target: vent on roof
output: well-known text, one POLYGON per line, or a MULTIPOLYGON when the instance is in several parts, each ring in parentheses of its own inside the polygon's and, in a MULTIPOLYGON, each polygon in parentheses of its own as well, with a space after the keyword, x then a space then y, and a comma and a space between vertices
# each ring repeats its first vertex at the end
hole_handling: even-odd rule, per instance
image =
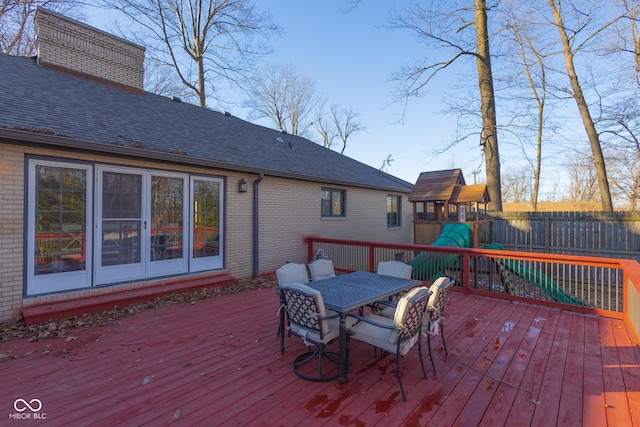
POLYGON ((37 62, 45 66, 70 71, 115 84, 137 92, 143 92, 144 69, 143 65, 145 48, 54 12, 38 7, 34 20, 36 32, 37 62))
POLYGON ((230 117, 231 115, 231 113, 227 111, 223 110, 219 110, 219 112, 225 116, 230 117))
POLYGON ((181 102, 181 99, 178 97, 171 95, 167 97, 169 98, 169 99, 175 102, 181 102))

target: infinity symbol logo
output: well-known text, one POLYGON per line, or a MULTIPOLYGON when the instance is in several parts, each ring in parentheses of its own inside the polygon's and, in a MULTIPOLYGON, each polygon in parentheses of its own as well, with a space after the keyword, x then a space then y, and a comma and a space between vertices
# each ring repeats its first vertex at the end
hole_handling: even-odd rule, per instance
POLYGON ((28 408, 33 412, 37 412, 41 410, 42 404, 39 399, 33 399, 28 402, 26 400, 19 398, 14 403, 14 409, 19 412, 23 412, 28 408))

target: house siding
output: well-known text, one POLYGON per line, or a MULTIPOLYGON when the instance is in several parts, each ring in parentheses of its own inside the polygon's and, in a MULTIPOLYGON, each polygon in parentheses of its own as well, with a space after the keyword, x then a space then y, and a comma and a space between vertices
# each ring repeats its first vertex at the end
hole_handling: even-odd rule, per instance
MULTIPOLYGON (((24 307, 147 286, 163 279, 157 279, 25 298, 24 236, 26 219, 24 198, 26 194, 25 179, 25 162, 28 155, 42 156, 63 161, 69 160, 208 175, 225 177, 225 269, 238 278, 250 277, 253 273, 253 216, 254 184, 257 174, 241 173, 133 159, 124 160, 104 155, 95 155, 24 145, 16 145, 0 141, 0 193, 3 203, 0 207, 0 322, 19 318, 24 307), (238 182, 243 178, 248 184, 248 192, 238 193, 238 182)), ((266 176, 259 186, 259 206, 260 210, 259 231, 259 274, 270 274, 285 262, 306 262, 307 250, 304 237, 310 235, 351 239, 406 243, 410 243, 412 236, 411 207, 406 194, 266 176), (346 194, 346 217, 323 219, 320 214, 320 192, 322 187, 343 188, 346 194), (402 227, 386 227, 386 194, 398 194, 402 196, 402 227)))
POLYGON ((401 227, 386 228, 386 196, 392 192, 312 182, 296 181, 279 178, 271 178, 263 181, 260 185, 260 264, 261 272, 271 272, 286 262, 307 262, 307 248, 304 238, 311 235, 333 238, 379 241, 399 243, 411 243, 411 208, 406 194, 402 194, 402 218, 401 227), (346 201, 345 217, 335 218, 321 218, 320 199, 322 187, 344 189, 346 201))

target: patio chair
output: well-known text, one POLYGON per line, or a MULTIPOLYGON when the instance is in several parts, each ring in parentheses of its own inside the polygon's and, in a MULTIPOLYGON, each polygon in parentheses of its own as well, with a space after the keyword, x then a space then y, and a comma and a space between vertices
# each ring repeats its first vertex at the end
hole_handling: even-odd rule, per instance
POLYGON ((348 361, 349 343, 351 339, 362 341, 382 350, 395 355, 397 375, 404 401, 407 401, 402 379, 400 364, 401 357, 406 356, 411 348, 417 344, 419 351, 419 356, 424 378, 427 379, 422 356, 421 343, 421 333, 423 318, 427 301, 432 292, 428 288, 420 286, 413 289, 399 299, 392 319, 374 314, 365 317, 352 315, 347 315, 347 319, 354 318, 358 320, 356 324, 348 328, 347 343, 347 363, 348 361))
POLYGON ((412 271, 412 266, 404 263, 400 261, 379 261, 377 269, 377 274, 401 278, 410 279, 412 271))
MULTIPOLYGON (((413 267, 400 261, 379 261, 377 268, 377 274, 388 276, 401 278, 406 279, 411 279, 412 269, 413 267)), ((389 298, 390 301, 396 301, 406 292, 402 292, 389 298)), ((393 313, 391 311, 391 316, 393 313)))
MULTIPOLYGON (((339 336, 339 317, 337 313, 328 315, 320 292, 304 284, 293 283, 281 286, 281 292, 289 320, 288 330, 290 334, 300 337, 309 348, 312 344, 315 348, 298 356, 293 360, 293 371, 299 377, 306 380, 317 382, 331 381, 337 379, 340 375, 325 376, 323 370, 323 360, 329 360, 339 365, 339 354, 326 351, 326 345, 339 336), (300 371, 301 367, 318 359, 317 375, 309 375, 300 371)), ((351 326, 356 321, 352 319, 345 326, 351 326)))
POLYGON ((333 264, 331 260, 327 259, 317 259, 310 263, 308 267, 312 282, 313 281, 322 280, 336 276, 333 264))
POLYGON ((429 354, 434 374, 436 371, 432 354, 431 343, 431 336, 441 334, 443 346, 446 355, 448 355, 443 328, 444 314, 446 303, 448 299, 448 292, 450 287, 454 284, 454 280, 447 277, 440 277, 429 287, 432 293, 427 303, 426 310, 423 322, 423 333, 427 335, 429 354))
POLYGON ((279 324, 277 336, 279 336, 281 340, 281 353, 284 353, 284 335, 286 310, 284 310, 284 303, 280 289, 284 285, 292 283, 298 283, 305 284, 309 282, 309 279, 306 265, 298 263, 287 263, 275 271, 278 284, 276 291, 280 297, 280 306, 278 311, 279 319, 279 324))

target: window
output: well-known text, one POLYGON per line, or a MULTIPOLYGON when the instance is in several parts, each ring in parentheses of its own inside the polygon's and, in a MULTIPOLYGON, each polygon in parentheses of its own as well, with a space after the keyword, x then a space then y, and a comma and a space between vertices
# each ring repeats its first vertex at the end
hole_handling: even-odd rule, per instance
POLYGON ((387 195, 387 227, 401 227, 401 196, 391 195, 387 195))
POLYGON ((321 191, 321 217, 345 217, 345 190, 322 188, 321 191))
POLYGON ((31 295, 155 277, 223 268, 223 209, 224 182, 222 178, 197 176, 181 173, 111 166, 31 159, 29 163, 28 188, 27 258, 28 267, 27 294, 31 295))
POLYGON ((86 287, 91 279, 91 237, 92 197, 92 171, 89 166, 80 164, 52 162, 42 160, 29 162, 27 228, 27 293, 34 294, 86 287))

